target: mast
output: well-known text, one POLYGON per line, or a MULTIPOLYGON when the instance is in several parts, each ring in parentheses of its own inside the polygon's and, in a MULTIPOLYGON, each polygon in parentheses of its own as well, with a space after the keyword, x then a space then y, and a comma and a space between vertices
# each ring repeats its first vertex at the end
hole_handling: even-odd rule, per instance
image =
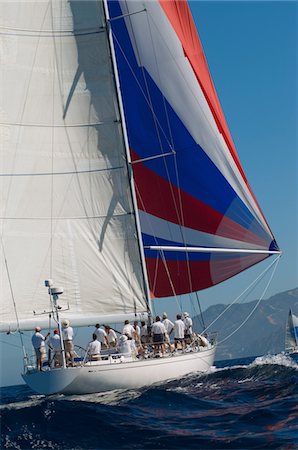
POLYGON ((108 40, 111 56, 114 79, 120 115, 123 138, 126 154, 126 161, 133 206, 136 225, 136 229, 142 268, 144 286, 149 319, 152 314, 150 299, 150 293, 143 245, 142 240, 141 229, 139 217, 133 176, 132 165, 128 141, 127 131, 123 105, 116 59, 109 13, 108 4, 108 0, 103 0, 104 11, 106 23, 108 40))

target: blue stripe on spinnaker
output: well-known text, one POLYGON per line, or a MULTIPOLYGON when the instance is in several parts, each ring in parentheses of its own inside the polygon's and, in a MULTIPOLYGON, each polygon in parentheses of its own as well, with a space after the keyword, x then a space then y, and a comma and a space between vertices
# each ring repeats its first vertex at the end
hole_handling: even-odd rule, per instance
MULTIPOLYGON (((161 158, 144 163, 149 168, 162 177, 197 199, 224 215, 251 232, 268 241, 268 234, 254 217, 201 147, 197 144, 144 68, 140 68, 137 63, 124 20, 111 21, 113 33, 119 38, 115 42, 115 48, 118 64, 124 108, 126 116, 129 141, 131 148, 142 158, 171 151, 170 143, 172 138, 174 149, 176 153, 176 162, 173 156, 166 157, 166 162, 161 158), (148 105, 149 101, 153 108, 155 117, 148 105), (179 182, 176 171, 177 166, 179 170, 179 182), (144 73, 146 77, 146 85, 144 81, 144 73), (150 100, 147 95, 148 90, 150 94, 150 100), (170 131, 167 123, 171 124, 170 131)), ((116 17, 122 14, 118 1, 110 1, 109 5, 111 16, 116 17)))

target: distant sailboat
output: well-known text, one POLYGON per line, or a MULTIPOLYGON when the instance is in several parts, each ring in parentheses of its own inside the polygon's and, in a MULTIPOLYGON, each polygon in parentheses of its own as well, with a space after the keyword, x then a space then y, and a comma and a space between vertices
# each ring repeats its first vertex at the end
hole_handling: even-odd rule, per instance
MULTIPOLYGON (((198 35, 187 2, 183 0, 105 0, 101 1, 57 0, 34 2, 20 1, 2 3, 2 86, 1 133, 4 138, 1 150, 1 331, 32 330, 37 326, 61 329, 61 319, 67 319, 76 327, 98 323, 121 323, 125 320, 152 320, 151 298, 174 296, 212 287, 280 251, 243 172, 212 82, 198 35), (49 296, 45 292, 44 279, 48 288, 49 296)), ((24 379, 32 389, 42 393, 87 393, 119 388, 133 388, 208 369, 213 364, 216 344, 202 349, 190 345, 185 352, 158 359, 136 360, 115 355, 101 361, 83 361, 76 367, 62 367, 39 372, 31 365, 24 345, 24 379)))
POLYGON ((288 353, 297 353, 298 356, 298 318, 297 316, 293 314, 291 310, 289 310, 288 321, 287 319, 286 330, 285 351, 288 353))

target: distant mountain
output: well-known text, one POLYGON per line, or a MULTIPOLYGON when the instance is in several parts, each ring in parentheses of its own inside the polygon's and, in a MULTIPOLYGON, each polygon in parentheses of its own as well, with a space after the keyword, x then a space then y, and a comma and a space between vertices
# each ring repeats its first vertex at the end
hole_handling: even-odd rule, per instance
MULTIPOLYGON (((218 346, 216 358, 218 360, 230 359, 261 355, 269 353, 278 353, 284 350, 285 342, 285 329, 289 308, 298 315, 298 287, 275 295, 266 300, 262 300, 248 321, 241 326, 238 331, 225 341, 225 338, 238 328, 246 319, 253 309, 258 300, 253 301, 248 303, 232 305, 230 308, 208 331, 218 332, 218 342, 224 341, 218 346)), ((219 304, 209 307, 203 314, 203 316, 206 326, 211 323, 227 308, 227 305, 219 304)), ((194 318, 194 327, 197 331, 202 329, 202 323, 201 314, 194 318)))

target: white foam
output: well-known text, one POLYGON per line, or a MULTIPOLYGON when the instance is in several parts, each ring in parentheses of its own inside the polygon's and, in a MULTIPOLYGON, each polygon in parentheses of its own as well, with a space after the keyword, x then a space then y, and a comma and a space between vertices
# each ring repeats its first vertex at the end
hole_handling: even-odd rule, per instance
POLYGON ((31 398, 27 400, 23 401, 16 402, 4 404, 5 405, 0 405, 0 410, 10 409, 11 410, 17 410, 25 408, 30 408, 28 407, 36 406, 41 403, 44 400, 45 396, 35 396, 39 398, 31 398))
POLYGON ((111 405, 118 405, 121 403, 125 403, 129 401, 139 397, 142 393, 142 391, 134 390, 119 389, 111 391, 102 393, 95 394, 73 395, 64 397, 64 400, 69 401, 78 401, 98 404, 111 405))
POLYGON ((284 353, 279 353, 281 354, 274 355, 270 355, 270 354, 258 357, 248 366, 252 367, 264 365, 278 365, 292 368, 296 370, 298 370, 298 364, 288 355, 284 353))

